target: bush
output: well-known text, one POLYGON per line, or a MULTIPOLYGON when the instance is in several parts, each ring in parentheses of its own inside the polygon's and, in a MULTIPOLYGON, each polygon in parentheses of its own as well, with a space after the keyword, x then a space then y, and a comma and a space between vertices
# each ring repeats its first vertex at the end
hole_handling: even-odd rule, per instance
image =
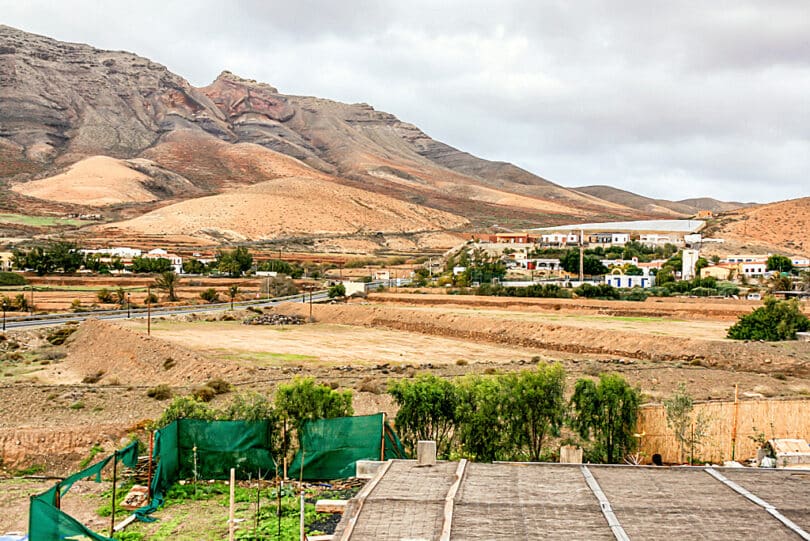
POLYGON ((165 400, 171 398, 173 393, 170 387, 166 384, 162 384, 147 390, 146 395, 151 398, 158 400, 165 400))
POLYGON ((68 337, 72 335, 78 328, 74 325, 64 325, 66 326, 59 327, 53 330, 46 336, 46 340, 53 345, 60 345, 64 344, 68 337))
POLYGON ((88 374, 82 379, 82 383, 87 384, 95 384, 104 376, 105 372, 101 370, 92 374, 88 374))
POLYGON ((103 288, 97 292, 97 297, 100 303, 110 304, 114 302, 113 294, 107 288, 103 288))
POLYGON ((20 274, 12 272, 0 272, 0 286, 11 286, 24 285, 28 283, 24 276, 20 274))
POLYGON ((176 397, 164 411, 161 416, 154 424, 153 428, 158 429, 168 425, 175 420, 184 418, 208 420, 214 420, 216 417, 216 412, 210 408, 207 404, 191 396, 184 396, 182 397, 176 397))
POLYGON ((233 388, 230 383, 220 378, 216 378, 209 380, 206 384, 206 386, 212 388, 217 395, 229 393, 233 388))
POLYGON ((802 313, 797 300, 780 301, 772 297, 766 297, 764 306, 756 309, 751 313, 740 317, 737 323, 730 327, 727 334, 728 338, 740 340, 757 340, 772 341, 791 340, 796 338, 796 333, 810 331, 810 320, 802 313))
POLYGON ((280 385, 277 390, 275 401, 276 408, 283 418, 290 420, 297 427, 306 420, 310 420, 348 416, 353 414, 351 391, 339 392, 326 385, 316 384, 312 378, 302 378, 296 377, 291 383, 280 385))
POLYGON ((208 288, 200 293, 200 297, 204 300, 209 303, 215 303, 219 301, 219 293, 213 288, 208 288))
POLYGON ((209 402, 219 394, 212 388, 206 385, 195 387, 192 391, 192 396, 196 399, 202 402, 209 402))
POLYGON ((410 380, 401 380, 389 385, 389 391, 399 407, 395 420, 398 434, 409 449, 415 450, 417 440, 432 440, 436 442, 438 456, 448 457, 451 449, 451 438, 456 425, 457 415, 456 411, 459 404, 459 395, 457 387, 449 381, 427 373, 410 380))
POLYGON ((339 283, 330 287, 328 291, 328 295, 330 299, 344 297, 346 294, 346 290, 344 284, 339 283))

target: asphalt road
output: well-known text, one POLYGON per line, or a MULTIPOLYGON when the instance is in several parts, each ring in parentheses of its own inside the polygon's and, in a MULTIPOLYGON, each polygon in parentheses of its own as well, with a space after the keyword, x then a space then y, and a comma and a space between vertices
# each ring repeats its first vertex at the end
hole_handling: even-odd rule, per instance
MULTIPOLYGON (((129 311, 125 309, 95 311, 75 313, 57 313, 28 316, 19 316, 9 317, 7 312, 3 324, 3 329, 37 328, 64 324, 70 322, 80 322, 91 318, 109 320, 135 318, 145 318, 149 316, 149 311, 144 308, 133 309, 129 311)), ((231 302, 226 303, 202 304, 166 307, 155 307, 151 309, 151 317, 158 317, 168 315, 215 312, 230 310, 231 302)), ((252 306, 258 308, 277 305, 283 302, 310 302, 310 293, 305 293, 292 296, 249 301, 233 302, 234 309, 252 306)), ((329 298, 326 290, 312 292, 311 302, 321 302, 329 298)))

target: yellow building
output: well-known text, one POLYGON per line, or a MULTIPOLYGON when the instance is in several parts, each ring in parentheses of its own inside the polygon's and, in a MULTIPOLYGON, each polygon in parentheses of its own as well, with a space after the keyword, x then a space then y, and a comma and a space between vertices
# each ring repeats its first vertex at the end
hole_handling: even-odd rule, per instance
POLYGON ((720 265, 710 266, 702 268, 700 272, 700 277, 703 278, 713 277, 719 280, 730 280, 737 271, 737 265, 733 264, 722 264, 720 265))
POLYGON ((10 271, 12 267, 12 262, 13 252, 0 252, 0 271, 10 271))

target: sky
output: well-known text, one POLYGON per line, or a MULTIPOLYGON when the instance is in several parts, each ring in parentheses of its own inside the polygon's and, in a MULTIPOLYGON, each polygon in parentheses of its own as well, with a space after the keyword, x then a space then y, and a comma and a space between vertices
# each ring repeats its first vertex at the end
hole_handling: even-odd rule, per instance
POLYGON ((476 0, 332 0, 178 1, 0 0, 0 23, 65 41, 88 43, 99 48, 130 51, 160 63, 197 86, 207 86, 223 70, 271 84, 286 94, 310 95, 352 103, 364 102, 416 125, 432 137, 486 159, 508 161, 564 186, 608 185, 653 197, 677 199, 706 196, 724 200, 766 202, 810 195, 810 0, 668 0, 526 0, 481 2, 476 0))

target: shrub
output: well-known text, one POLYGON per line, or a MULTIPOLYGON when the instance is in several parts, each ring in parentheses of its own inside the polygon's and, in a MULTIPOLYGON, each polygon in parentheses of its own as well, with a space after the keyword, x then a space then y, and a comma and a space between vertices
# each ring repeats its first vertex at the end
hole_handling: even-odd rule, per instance
POLYGON ((395 420, 398 433, 408 448, 415 449, 417 440, 432 440, 436 442, 438 455, 447 457, 450 452, 452 434, 456 424, 456 411, 459 404, 458 389, 449 381, 427 373, 410 380, 401 380, 390 385, 388 392, 394 399, 399 407, 395 420))
POLYGON ((296 377, 291 383, 280 385, 276 393, 275 402, 276 408, 283 418, 290 420, 296 426, 300 426, 303 421, 327 418, 332 418, 352 415, 352 391, 339 392, 326 385, 316 384, 312 378, 304 378, 296 377))
POLYGON ((209 303, 215 303, 219 301, 219 295, 217 291, 213 288, 208 288, 200 293, 200 297, 204 300, 209 303))
POLYGON ((96 383, 104 376, 105 372, 101 370, 91 374, 86 375, 82 380, 82 383, 87 384, 92 384, 96 383))
POLYGON ((204 385, 196 387, 192 390, 192 396, 198 400, 202 402, 208 402, 215 398, 218 393, 213 389, 207 385, 204 385))
POLYGON ((97 296, 98 300, 102 303, 109 304, 114 302, 113 294, 106 288, 102 288, 97 292, 97 296))
POLYGON ((162 384, 151 388, 147 390, 146 395, 151 398, 158 400, 165 400, 171 398, 173 393, 170 387, 166 384, 162 384))
POLYGON ((230 383, 220 378, 216 378, 209 380, 206 384, 206 386, 211 388, 218 395, 227 393, 231 391, 232 387, 230 383))
POLYGON ((20 274, 12 272, 0 272, 0 286, 11 286, 24 285, 28 283, 24 276, 20 274))
POLYGON ((163 427, 178 419, 186 418, 208 420, 214 420, 217 414, 205 403, 192 396, 182 396, 174 399, 164 411, 161 416, 154 424, 153 428, 158 429, 163 427))
POLYGON ((344 284, 339 283, 330 287, 328 291, 328 295, 330 299, 344 297, 346 294, 346 290, 344 284))
POLYGON ((796 332, 805 332, 810 330, 810 320, 802 313, 797 300, 780 301, 772 297, 767 297, 763 306, 756 309, 751 313, 740 317, 737 323, 730 327, 727 334, 728 338, 740 340, 756 340, 775 341, 796 339, 796 332))
POLYGON ((46 336, 46 340, 53 345, 60 345, 64 344, 68 337, 72 335, 78 328, 74 325, 64 325, 66 326, 58 327, 53 330, 46 336))

